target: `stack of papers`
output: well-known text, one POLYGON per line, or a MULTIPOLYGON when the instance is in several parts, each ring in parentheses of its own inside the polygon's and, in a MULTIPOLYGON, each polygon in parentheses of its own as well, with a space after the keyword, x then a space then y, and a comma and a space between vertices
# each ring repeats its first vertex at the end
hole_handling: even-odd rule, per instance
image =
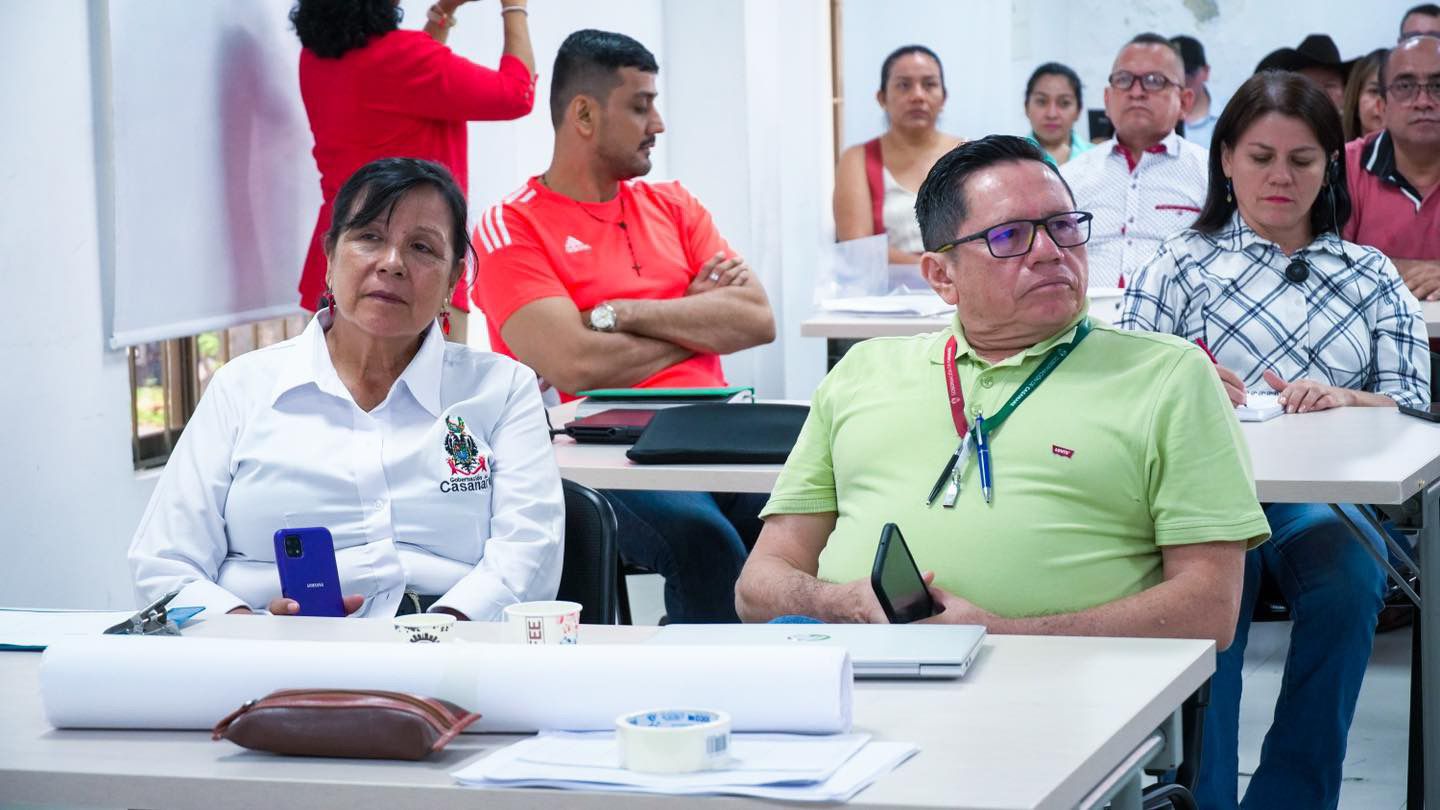
MULTIPOLYGON (((88 637, 102 635, 106 629, 134 616, 136 611, 101 611, 0 607, 0 651, 43 651, 51 644, 66 638, 80 636, 88 637)), ((168 611, 169 619, 182 628, 187 621, 204 609, 199 607, 170 607, 168 611)))
POLYGON ((1246 392, 1246 404, 1235 408, 1235 412, 1239 421, 1246 422, 1260 422, 1268 420, 1284 413, 1284 407, 1278 403, 1278 394, 1269 393, 1246 392))
POLYGON ((10 608, 0 608, 0 651, 43 651, 49 644, 68 636, 93 636, 102 634, 104 630, 134 615, 134 611, 80 611, 10 608))
POLYGON ((646 774, 619 768, 619 754, 614 732, 543 732, 537 736, 508 746, 452 774, 460 784, 492 788, 533 787, 687 795, 735 795, 782 800, 820 802, 846 801, 919 750, 912 743, 872 742, 866 734, 825 735, 733 734, 731 740, 732 765, 727 769, 678 774, 646 774))
POLYGON ((955 308, 932 292, 899 295, 867 296, 831 299, 820 303, 820 309, 825 312, 875 315, 934 316, 952 314, 955 308))

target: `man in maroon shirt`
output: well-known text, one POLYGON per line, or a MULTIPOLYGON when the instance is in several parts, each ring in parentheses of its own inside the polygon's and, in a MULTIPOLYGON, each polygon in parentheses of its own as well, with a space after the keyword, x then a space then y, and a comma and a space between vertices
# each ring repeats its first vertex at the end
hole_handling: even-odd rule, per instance
POLYGON ((1375 247, 1392 259, 1411 290, 1422 300, 1440 300, 1440 187, 1440 36, 1418 35, 1404 40, 1381 60, 1380 82, 1385 129, 1367 138, 1350 142, 1346 148, 1347 174, 1354 212, 1344 232, 1345 239, 1375 247))

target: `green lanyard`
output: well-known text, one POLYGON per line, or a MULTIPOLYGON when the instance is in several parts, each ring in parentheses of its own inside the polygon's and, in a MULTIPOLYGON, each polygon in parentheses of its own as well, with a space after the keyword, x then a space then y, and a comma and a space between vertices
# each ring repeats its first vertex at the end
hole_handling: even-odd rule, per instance
POLYGON ((927 506, 932 504, 949 479, 951 484, 945 500, 946 507, 953 506, 959 491, 959 479, 963 471, 963 463, 972 441, 982 461, 982 483, 989 501, 989 439, 1003 424, 1018 406, 1034 392, 1092 331, 1092 323, 1086 318, 1079 323, 1072 340, 1051 350, 1039 366, 992 417, 978 419, 973 432, 964 414, 964 396, 959 384, 956 366, 957 341, 953 335, 947 342, 944 357, 947 392, 953 420, 960 439, 960 445, 947 463, 926 501, 927 506))
POLYGON ((1093 329, 1088 318, 1080 323, 1072 340, 1051 350, 1041 364, 1022 384, 997 413, 984 419, 983 433, 994 435, 1011 414, 1074 350, 1088 335, 1093 329))

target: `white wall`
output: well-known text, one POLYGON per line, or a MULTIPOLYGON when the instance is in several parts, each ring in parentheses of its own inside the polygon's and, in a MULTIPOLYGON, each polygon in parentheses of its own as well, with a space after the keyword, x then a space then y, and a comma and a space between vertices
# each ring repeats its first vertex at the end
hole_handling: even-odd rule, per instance
POLYGON ((132 467, 126 354, 104 349, 109 305, 103 301, 97 201, 96 142, 93 134, 91 61, 86 43, 90 17, 84 0, 55 0, 30 6, 19 20, 0 27, 0 52, 6 55, 0 76, 0 106, 8 119, 0 134, 0 271, 9 305, 0 324, 0 368, 8 389, 0 400, 0 449, 0 605, 124 608, 134 603, 124 552, 153 484, 153 476, 137 476, 132 467))

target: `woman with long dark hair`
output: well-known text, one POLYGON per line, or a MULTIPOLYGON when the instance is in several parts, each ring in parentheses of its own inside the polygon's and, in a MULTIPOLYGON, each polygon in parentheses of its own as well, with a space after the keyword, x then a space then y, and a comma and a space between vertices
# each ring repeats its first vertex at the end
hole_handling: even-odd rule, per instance
POLYGON ((1078 136, 1076 126, 1083 104, 1080 78, 1072 68, 1056 62, 1048 62, 1037 67, 1026 83, 1024 109, 1031 126, 1030 140, 1042 148, 1050 162, 1056 166, 1063 165, 1072 157, 1091 148, 1091 144, 1078 136))
MULTIPOLYGON (((457 9, 468 0, 440 0, 429 8, 424 31, 399 30, 402 11, 394 0, 299 0, 289 15, 304 48, 300 61, 300 89, 315 140, 314 156, 321 175, 322 202, 299 286, 301 306, 314 311, 325 292, 325 260, 322 238, 329 225, 336 192, 357 168, 383 157, 412 157, 435 161, 448 168, 464 193, 468 187, 466 122, 476 120, 511 120, 530 113, 534 98, 534 60, 528 32, 526 0, 502 0, 498 9, 504 31, 504 51, 497 69, 484 68, 454 53, 445 44, 450 28, 457 24, 457 9)), ((450 302, 460 312, 468 311, 463 278, 450 302)))
POLYGON ((879 137, 844 150, 838 163, 833 203, 837 242, 877 234, 888 235, 890 264, 918 264, 924 248, 914 210, 918 188, 936 161, 963 141, 938 129, 937 122, 948 96, 941 61, 934 51, 922 45, 908 45, 895 49, 882 63, 880 88, 875 98, 885 113, 889 128, 879 137))
POLYGON ((1378 75, 1381 59, 1389 50, 1382 48, 1375 50, 1358 60, 1352 68, 1346 86, 1342 108, 1342 123, 1347 141, 1365 137, 1384 128, 1384 120, 1381 111, 1382 100, 1378 75))
MULTIPOLYGON (((1376 250, 1343 241, 1339 235, 1352 210, 1345 177, 1344 137, 1338 112, 1326 92, 1309 79, 1292 72, 1266 70, 1243 83, 1218 119, 1209 158, 1209 189, 1206 204, 1194 226, 1167 239, 1126 290, 1120 327, 1175 334, 1208 347, 1225 390, 1236 405, 1273 395, 1291 420, 1331 408, 1418 405, 1429 400, 1429 361, 1421 309, 1389 259, 1376 250)), ((1337 805, 1348 731, 1369 656, 1386 577, 1371 554, 1385 554, 1384 538, 1372 532, 1367 551, 1326 504, 1266 504, 1272 539, 1248 553, 1239 623, 1233 644, 1219 655, 1206 719, 1198 803, 1219 810, 1237 807, 1237 748, 1241 671, 1250 622, 1262 576, 1271 578, 1290 606, 1294 620, 1279 701, 1245 797, 1246 808, 1333 808, 1337 805)), ((1358 505, 1342 506, 1356 525, 1369 526, 1358 505)))

